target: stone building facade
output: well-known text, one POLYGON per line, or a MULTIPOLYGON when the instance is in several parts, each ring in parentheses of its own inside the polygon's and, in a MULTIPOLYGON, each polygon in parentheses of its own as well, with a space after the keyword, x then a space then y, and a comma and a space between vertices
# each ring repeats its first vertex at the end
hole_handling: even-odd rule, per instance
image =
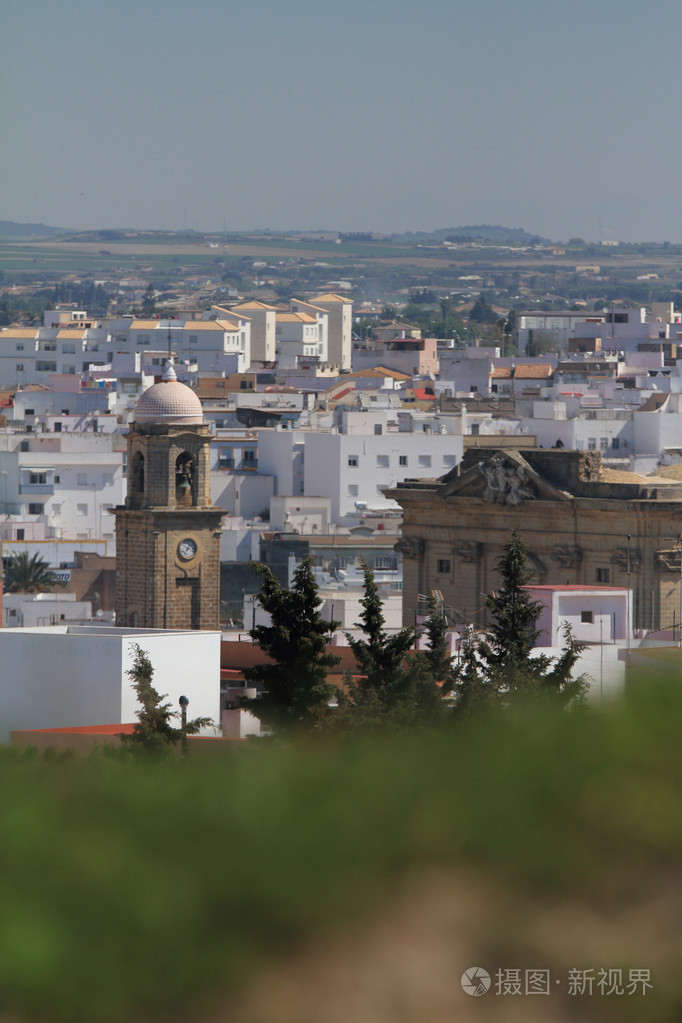
POLYGON ((680 621, 680 541, 682 537, 682 484, 603 469, 599 452, 536 449, 487 451, 470 449, 460 466, 438 480, 407 480, 388 492, 403 508, 403 535, 397 546, 403 555, 404 624, 414 624, 420 594, 439 589, 454 621, 489 625, 484 597, 499 585, 498 561, 514 527, 519 530, 528 549, 534 583, 626 586, 633 589, 632 617, 634 629, 660 629, 680 621))
POLYGON ((141 396, 128 439, 128 495, 124 507, 115 508, 117 546, 116 623, 125 627, 219 630, 220 529, 223 511, 210 503, 210 428, 204 423, 201 405, 193 390, 177 382, 170 365, 161 383, 154 385, 141 396))

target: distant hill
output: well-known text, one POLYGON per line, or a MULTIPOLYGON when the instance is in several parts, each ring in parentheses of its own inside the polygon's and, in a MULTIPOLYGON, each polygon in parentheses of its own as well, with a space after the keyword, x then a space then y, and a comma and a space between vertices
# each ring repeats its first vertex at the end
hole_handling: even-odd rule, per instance
POLYGON ((430 232, 407 232, 403 234, 391 236, 396 240, 403 240, 422 241, 431 240, 442 241, 446 240, 457 241, 484 241, 503 244, 515 243, 526 244, 551 244, 550 240, 531 234, 520 228, 509 228, 500 226, 482 225, 473 225, 440 229, 430 232))
POLYGON ((63 229, 48 226, 44 224, 26 223, 19 223, 11 221, 0 220, 0 239, 23 239, 43 237, 51 237, 63 233, 63 229))

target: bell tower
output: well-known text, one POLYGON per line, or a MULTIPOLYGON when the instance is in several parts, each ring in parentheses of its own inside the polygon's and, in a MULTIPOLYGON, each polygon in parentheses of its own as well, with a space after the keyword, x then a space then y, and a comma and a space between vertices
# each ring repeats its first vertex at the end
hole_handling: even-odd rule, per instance
POLYGON ((222 510, 211 503, 209 474, 211 433, 203 418, 201 402, 190 388, 178 382, 170 359, 161 382, 151 387, 140 397, 128 438, 128 494, 125 505, 114 509, 116 520, 117 566, 116 575, 116 623, 124 627, 219 630, 219 553, 222 510))

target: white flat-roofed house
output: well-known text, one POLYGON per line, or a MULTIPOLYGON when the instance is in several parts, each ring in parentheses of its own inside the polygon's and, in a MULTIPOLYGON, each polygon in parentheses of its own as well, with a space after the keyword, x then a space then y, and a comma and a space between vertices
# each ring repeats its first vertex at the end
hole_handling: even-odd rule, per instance
POLYGON ((220 708, 220 632, 128 629, 96 625, 73 626, 63 625, 20 629, 0 629, 0 657, 4 666, 0 678, 0 699, 3 709, 0 725, 0 742, 9 742, 10 731, 135 722, 139 706, 127 672, 134 663, 134 645, 138 644, 148 655, 154 669, 154 685, 160 693, 167 694, 172 707, 179 710, 180 695, 189 697, 188 717, 209 717, 218 723, 220 708))
POLYGON ((276 313, 276 355, 278 366, 283 369, 297 368, 301 365, 327 362, 326 338, 323 329, 323 321, 319 316, 304 312, 276 313))
MULTIPOLYGON (((535 627, 540 631, 536 645, 542 647, 561 647, 563 643, 563 631, 566 624, 570 625, 574 637, 578 642, 592 644, 626 642, 632 614, 632 590, 622 586, 572 585, 529 585, 525 587, 533 601, 538 602, 543 606, 535 627)), ((632 566, 634 571, 636 559, 636 551, 632 550, 632 566)))

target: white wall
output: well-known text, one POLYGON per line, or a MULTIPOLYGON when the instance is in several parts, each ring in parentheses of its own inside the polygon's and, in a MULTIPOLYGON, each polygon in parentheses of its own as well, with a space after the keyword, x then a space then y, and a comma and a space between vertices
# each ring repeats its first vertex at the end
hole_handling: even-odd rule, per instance
POLYGON ((177 709, 180 694, 190 699, 188 717, 208 716, 218 722, 220 702, 220 632, 175 633, 161 630, 125 630, 101 626, 57 627, 52 628, 0 630, 0 657, 4 668, 0 676, 0 742, 8 742, 12 730, 127 723, 136 721, 137 701, 126 672, 133 664, 132 644, 137 643, 147 652, 155 669, 154 685, 161 694, 167 693, 172 706, 177 709))

